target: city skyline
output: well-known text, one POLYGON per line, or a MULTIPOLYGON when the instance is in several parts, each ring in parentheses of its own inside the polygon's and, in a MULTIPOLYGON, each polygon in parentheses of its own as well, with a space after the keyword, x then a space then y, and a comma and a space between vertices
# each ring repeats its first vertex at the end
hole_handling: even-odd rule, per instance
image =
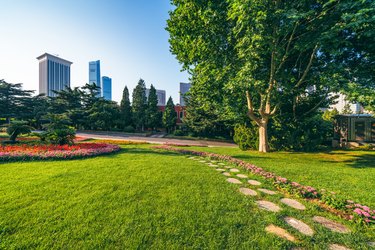
POLYGON ((78 87, 88 83, 87 74, 87 63, 98 59, 106 63, 101 66, 101 71, 112 78, 112 99, 119 102, 121 98, 123 89, 126 85, 131 93, 140 78, 144 79, 148 87, 152 84, 159 89, 167 90, 167 97, 171 96, 176 104, 179 100, 179 82, 188 82, 188 73, 180 71, 181 67, 173 55, 169 52, 168 33, 165 29, 168 12, 172 8, 169 2, 159 0, 150 2, 143 0, 135 2, 125 1, 93 1, 88 5, 84 3, 69 0, 62 3, 43 0, 39 1, 30 1, 22 0, 15 2, 1 1, 3 13, 2 20, 4 25, 0 25, 0 31, 7 36, 2 37, 2 45, 0 49, 0 79, 13 83, 23 83, 25 89, 38 91, 39 76, 38 71, 38 63, 34 58, 46 52, 69 60, 74 63, 71 68, 71 87, 78 87), (93 18, 92 13, 101 11, 101 18, 93 18), (14 15, 22 17, 14 19, 14 15), (101 35, 97 37, 99 31, 101 35))

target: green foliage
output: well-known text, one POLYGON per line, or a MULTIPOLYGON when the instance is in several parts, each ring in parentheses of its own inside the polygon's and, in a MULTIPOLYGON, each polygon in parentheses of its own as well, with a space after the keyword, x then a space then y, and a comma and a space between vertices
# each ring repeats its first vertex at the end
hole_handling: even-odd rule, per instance
POLYGON ((249 127, 245 125, 239 124, 237 124, 234 129, 234 135, 233 139, 236 144, 238 145, 241 150, 245 151, 251 149, 257 149, 259 143, 258 138, 258 131, 257 127, 251 126, 253 127, 249 127))
POLYGON ((351 110, 351 106, 350 103, 346 103, 340 113, 343 114, 351 114, 354 112, 351 110))
POLYGON ((176 129, 173 134, 176 136, 183 136, 187 134, 183 131, 184 130, 176 129))
POLYGON ((47 130, 40 136, 41 140, 45 140, 50 143, 54 144, 63 145, 67 144, 70 145, 74 143, 75 134, 75 130, 70 126, 71 122, 68 117, 64 114, 54 114, 50 113, 45 116, 45 119, 49 121, 49 123, 45 124, 44 127, 47 130))
POLYGON ((123 130, 125 132, 130 133, 134 133, 135 131, 134 127, 133 127, 130 125, 126 126, 123 130))
POLYGON ((321 200, 326 204, 336 209, 345 209, 345 207, 347 204, 346 199, 343 198, 334 193, 325 191, 322 194, 321 200))
POLYGON ((338 110, 335 108, 332 110, 325 110, 322 116, 323 120, 331 122, 333 122, 335 116, 339 114, 338 110))
POLYGON ((145 83, 143 79, 140 79, 137 85, 133 91, 132 98, 132 103, 133 121, 135 126, 137 130, 141 130, 144 131, 144 129, 146 121, 146 110, 147 106, 146 101, 147 101, 146 96, 146 90, 145 83))
POLYGON ((161 114, 157 106, 158 102, 156 90, 152 84, 151 85, 148 98, 147 97, 146 123, 147 127, 152 129, 154 130, 161 125, 161 114))
POLYGON ((120 112, 119 107, 116 102, 106 100, 102 98, 100 98, 97 102, 96 101, 88 111, 89 114, 88 119, 92 128, 96 130, 111 130, 111 128, 115 128, 117 124, 121 123, 118 120, 120 116, 120 112))
POLYGON ((121 122, 122 124, 125 128, 132 125, 132 110, 129 97, 129 92, 127 86, 125 86, 123 92, 123 94, 120 106, 121 122))
POLYGON ((169 98, 166 105, 165 110, 163 114, 163 124, 167 131, 167 132, 171 133, 174 128, 176 124, 177 114, 175 110, 175 105, 174 105, 172 97, 169 97, 169 98))
POLYGON ((12 143, 15 143, 18 136, 22 134, 30 134, 32 129, 34 129, 30 126, 29 126, 27 122, 23 121, 12 120, 8 126, 6 131, 10 138, 9 138, 12 143))

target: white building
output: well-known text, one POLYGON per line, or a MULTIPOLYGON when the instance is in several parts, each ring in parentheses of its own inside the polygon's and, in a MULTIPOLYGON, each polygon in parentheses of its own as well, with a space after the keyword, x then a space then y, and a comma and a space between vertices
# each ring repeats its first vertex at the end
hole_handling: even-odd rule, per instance
MULTIPOLYGON (((156 89, 156 91, 158 102, 157 106, 165 106, 166 104, 166 91, 164 90, 160 90, 156 89)), ((148 98, 150 90, 151 89, 146 89, 146 98, 148 98)))
POLYGON ((358 103, 353 103, 347 100, 345 95, 340 93, 334 93, 331 95, 338 95, 338 98, 334 101, 338 102, 336 104, 332 104, 329 108, 330 110, 335 109, 340 113, 343 113, 344 110, 347 105, 353 114, 359 114, 364 113, 364 110, 362 106, 358 103))
POLYGON ((59 91, 65 89, 66 86, 70 87, 70 67, 72 62, 66 60, 50 54, 45 53, 37 58, 39 61, 39 93, 52 97, 56 96, 55 91, 59 91))
POLYGON ((186 106, 184 95, 190 90, 191 84, 189 83, 182 83, 181 81, 180 86, 180 93, 179 91, 180 97, 180 106, 186 106))

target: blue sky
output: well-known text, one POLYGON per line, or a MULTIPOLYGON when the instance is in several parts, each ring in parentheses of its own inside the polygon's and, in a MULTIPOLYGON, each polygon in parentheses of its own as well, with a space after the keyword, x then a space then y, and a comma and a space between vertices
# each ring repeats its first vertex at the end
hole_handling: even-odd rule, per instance
POLYGON ((13 83, 24 82, 24 89, 38 90, 38 62, 36 57, 44 53, 58 54, 62 58, 73 62, 71 69, 71 86, 81 86, 88 82, 88 61, 101 60, 101 74, 112 78, 112 96, 114 101, 120 101, 123 89, 126 84, 131 92, 140 78, 144 79, 148 88, 152 84, 158 89, 163 89, 167 91, 167 97, 171 95, 175 103, 179 103, 179 82, 188 82, 188 73, 179 71, 181 67, 173 55, 169 52, 168 33, 165 29, 168 12, 172 7, 167 0, 65 0, 61 1, 49 0, 0 0, 1 11, 0 26, 0 78, 13 83))

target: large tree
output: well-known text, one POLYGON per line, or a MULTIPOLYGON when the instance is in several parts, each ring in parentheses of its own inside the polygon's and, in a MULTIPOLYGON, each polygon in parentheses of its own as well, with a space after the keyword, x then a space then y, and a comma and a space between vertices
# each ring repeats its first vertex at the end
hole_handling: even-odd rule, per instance
POLYGON ((151 84, 150 90, 149 93, 147 100, 147 108, 146 112, 147 120, 147 127, 152 129, 154 130, 159 126, 161 121, 161 117, 160 112, 157 105, 158 103, 157 95, 155 87, 151 84))
POLYGON ((238 115, 238 111, 246 112, 247 116, 256 123, 259 129, 259 151, 265 152, 269 151, 267 127, 271 118, 282 111, 281 107, 288 107, 292 118, 290 122, 297 122, 302 117, 310 115, 329 103, 328 92, 341 90, 348 82, 361 86, 368 82, 368 78, 361 76, 362 70, 353 69, 364 69, 370 57, 366 46, 360 46, 358 37, 365 36, 368 43, 375 38, 367 33, 373 25, 374 1, 333 0, 329 1, 313 0, 290 1, 274 0, 259 1, 253 0, 202 1, 198 0, 173 0, 172 2, 176 7, 170 14, 167 30, 170 34, 171 51, 183 65, 183 68, 192 74, 193 91, 196 86, 204 86, 214 99, 214 103, 229 115, 238 115))
POLYGON ((123 92, 123 94, 120 106, 121 122, 124 127, 126 127, 132 125, 132 110, 129 96, 129 92, 127 86, 125 86, 123 92))
POLYGON ((170 133, 176 125, 177 115, 176 111, 175 110, 175 106, 172 97, 169 97, 169 98, 166 105, 165 110, 163 114, 162 121, 163 119, 163 124, 166 129, 168 133, 170 133))
POLYGON ((147 101, 146 96, 146 90, 145 83, 143 79, 139 79, 137 86, 134 88, 132 96, 132 102, 133 120, 134 124, 136 127, 136 129, 144 131, 145 124, 146 120, 146 106, 147 108, 146 101, 147 101))

